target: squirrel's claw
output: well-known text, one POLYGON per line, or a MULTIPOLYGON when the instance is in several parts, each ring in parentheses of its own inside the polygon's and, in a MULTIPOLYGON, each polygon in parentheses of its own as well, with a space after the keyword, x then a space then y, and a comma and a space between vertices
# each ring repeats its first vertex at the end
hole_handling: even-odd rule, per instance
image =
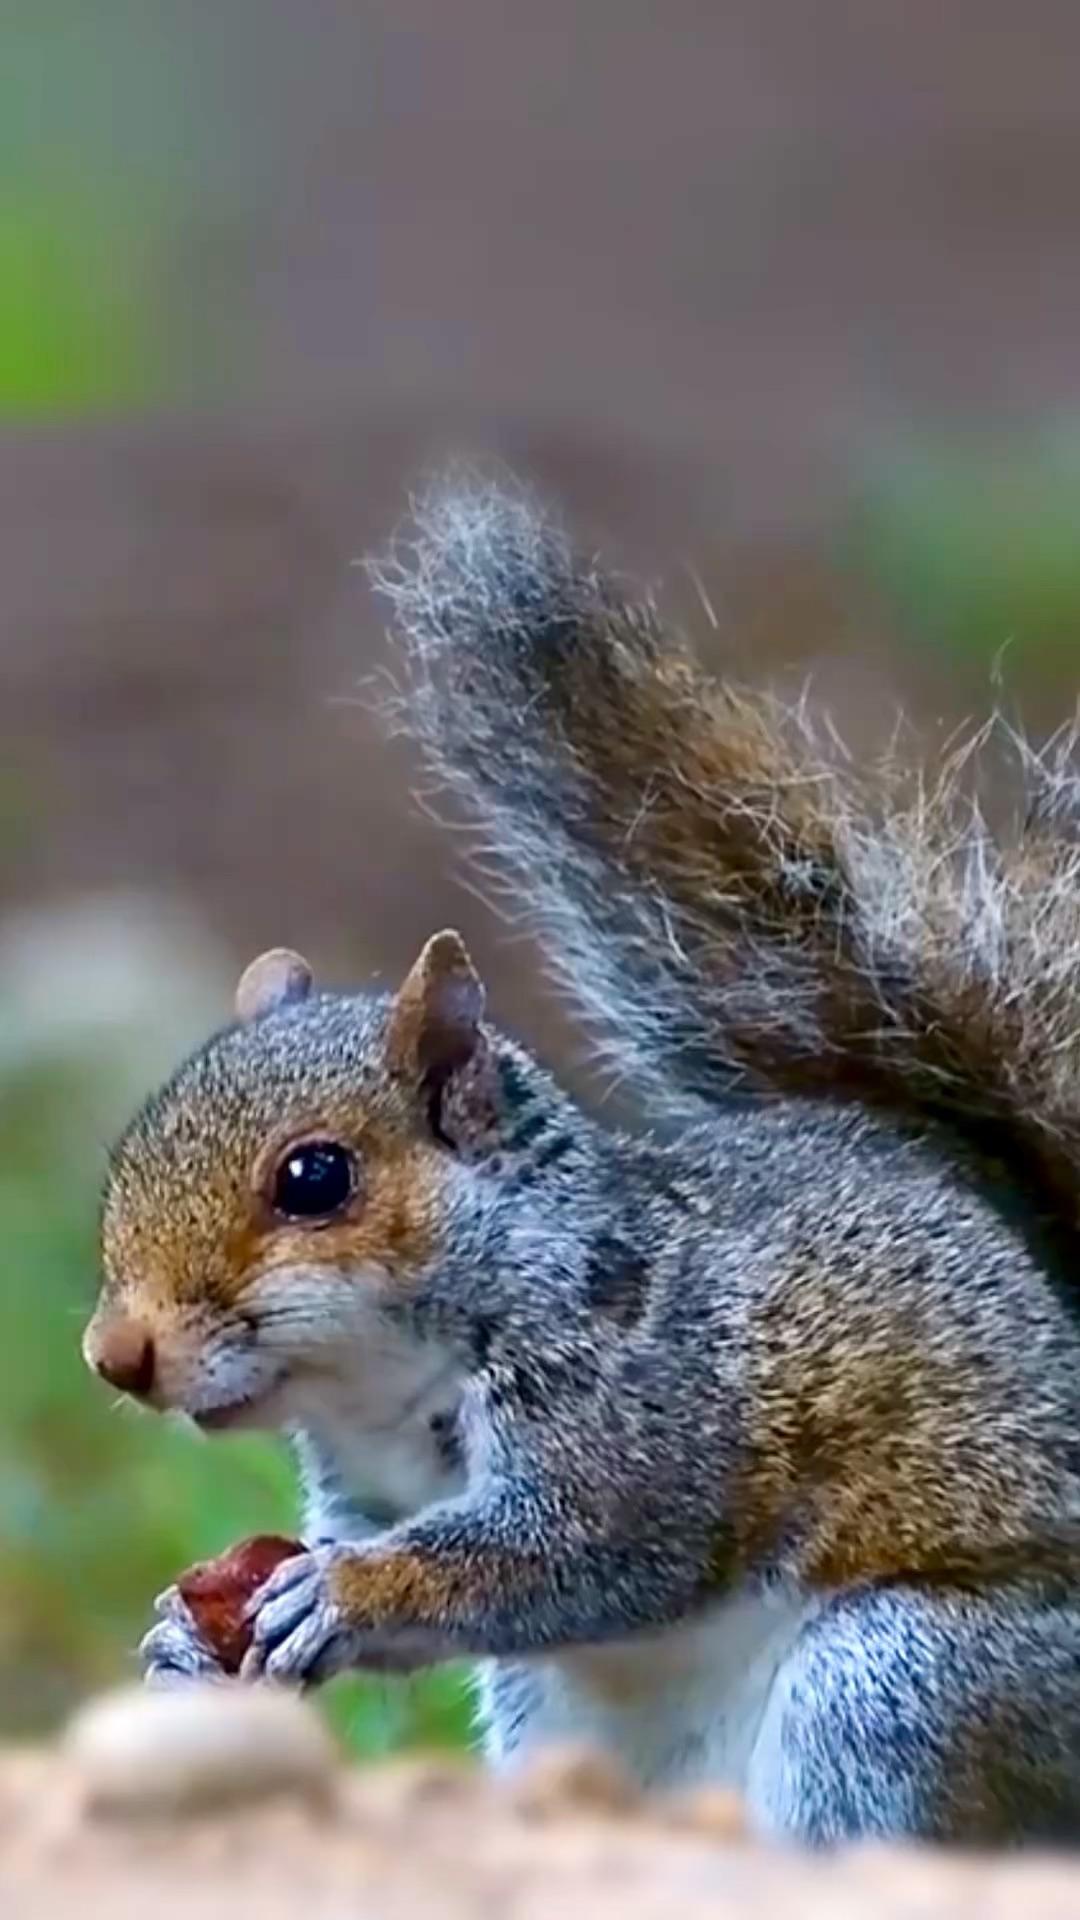
POLYGON ((150 1686, 170 1685, 185 1681, 224 1678, 220 1664, 199 1635, 184 1603, 175 1588, 161 1595, 155 1605, 159 1619, 144 1637, 137 1652, 144 1679, 150 1686))
POLYGON ((186 1603, 180 1593, 179 1587, 175 1583, 157 1595, 153 1602, 153 1613, 159 1621, 174 1621, 186 1626, 194 1632, 194 1623, 186 1603))
POLYGON ((242 1680, 266 1679, 300 1685, 329 1678, 357 1662, 357 1637, 346 1625, 342 1611, 330 1594, 329 1576, 332 1565, 351 1549, 327 1545, 284 1563, 257 1593, 252 1604, 254 1623, 252 1644, 240 1670, 242 1680))

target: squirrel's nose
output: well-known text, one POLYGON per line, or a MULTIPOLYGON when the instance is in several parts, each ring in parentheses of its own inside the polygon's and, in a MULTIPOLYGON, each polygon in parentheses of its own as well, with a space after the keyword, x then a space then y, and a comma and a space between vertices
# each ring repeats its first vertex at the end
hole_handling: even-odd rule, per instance
POLYGON ((147 1328, 137 1320, 119 1319, 108 1323, 96 1330, 87 1340, 87 1358, 93 1369, 107 1382, 118 1390, 138 1398, 146 1398, 153 1388, 156 1370, 156 1355, 153 1337, 147 1328))

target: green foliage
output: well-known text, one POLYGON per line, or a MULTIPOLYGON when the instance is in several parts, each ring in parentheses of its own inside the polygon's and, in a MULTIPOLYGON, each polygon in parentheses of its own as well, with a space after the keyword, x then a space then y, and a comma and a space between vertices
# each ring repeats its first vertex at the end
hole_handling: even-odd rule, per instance
POLYGON ((868 485, 851 533, 848 555, 893 606, 910 636, 979 663, 991 662, 1003 647, 1014 648, 1031 667, 1069 668, 1080 642, 1080 434, 1060 431, 1055 436, 974 444, 925 443, 888 458, 868 485))
MULTIPOLYGON (((48 1728, 84 1693, 133 1673, 132 1650, 149 1621, 152 1598, 184 1566, 253 1531, 295 1529, 295 1502, 289 1462, 273 1444, 249 1437, 207 1442, 163 1420, 111 1405, 108 1393, 86 1375, 78 1342, 95 1290, 97 1184, 103 1128, 113 1126, 119 1097, 129 1101, 132 1071, 110 997, 93 975, 91 925, 86 921, 45 931, 45 960, 6 968, 0 941, 0 1241, 7 1270, 0 1293, 0 1734, 11 1736, 48 1728), (37 1001, 27 981, 40 982, 50 954, 78 944, 79 977, 92 986, 93 1014, 85 1028, 62 1027, 59 980, 37 1001)), ((441 1673, 412 1682, 346 1680, 327 1690, 326 1710, 357 1751, 367 1755, 405 1744, 460 1744, 467 1735, 466 1695, 457 1674, 441 1673)), ((154 1049, 141 1045, 142 1074, 158 1070, 154 1049)), ((118 984, 134 1013, 139 999, 126 975, 118 984)), ((163 990, 159 959, 154 991, 163 990)))
POLYGON ((115 191, 93 198, 67 184, 49 187, 38 181, 0 205, 0 411, 9 418, 63 416, 135 404, 160 392, 164 378, 150 288, 149 231, 128 221, 115 191))
POLYGON ((6 10, 0 90, 0 415, 18 420, 63 417, 136 405, 162 391, 168 346, 163 332, 161 235, 176 194, 169 173, 140 163, 132 136, 134 107, 153 88, 149 111, 165 96, 153 55, 157 36, 146 6, 142 28, 135 7, 105 9, 88 36, 85 10, 70 0, 50 0, 49 6, 6 10))

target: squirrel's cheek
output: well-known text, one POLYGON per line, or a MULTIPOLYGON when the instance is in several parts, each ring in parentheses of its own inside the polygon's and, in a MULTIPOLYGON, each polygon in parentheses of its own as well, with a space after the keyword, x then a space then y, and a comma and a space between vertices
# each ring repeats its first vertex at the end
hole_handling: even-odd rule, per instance
POLYGON ((377 1289, 389 1284, 395 1274, 405 1273, 425 1264, 431 1255, 434 1236, 431 1222, 418 1198, 403 1183, 400 1188, 385 1175, 376 1183, 360 1218, 329 1224, 317 1230, 282 1227, 262 1250, 263 1275, 256 1290, 259 1294, 275 1272, 290 1271, 318 1276, 320 1282, 334 1282, 377 1289))

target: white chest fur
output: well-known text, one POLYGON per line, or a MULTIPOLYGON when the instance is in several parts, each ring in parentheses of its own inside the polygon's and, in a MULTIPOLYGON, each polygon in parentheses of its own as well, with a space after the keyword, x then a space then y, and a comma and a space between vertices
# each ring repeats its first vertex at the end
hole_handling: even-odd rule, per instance
POLYGON ((377 1393, 345 1380, 333 1396, 322 1385, 309 1410, 297 1392, 295 1433, 299 1443, 307 1500, 308 1538, 357 1539, 461 1490, 462 1467, 440 1447, 435 1421, 452 1415, 457 1395, 456 1369, 437 1353, 418 1356, 389 1356, 377 1393))
POLYGON ((745 1789, 751 1772, 769 1771, 769 1756, 762 1751, 778 1738, 767 1711, 777 1673, 812 1610, 805 1599, 790 1592, 735 1594, 692 1623, 610 1647, 594 1648, 529 1662, 501 1678, 496 1667, 486 1668, 480 1683, 488 1726, 487 1749, 493 1764, 509 1769, 542 1746, 555 1743, 589 1744, 608 1752, 646 1786, 676 1787, 707 1781, 745 1789))

